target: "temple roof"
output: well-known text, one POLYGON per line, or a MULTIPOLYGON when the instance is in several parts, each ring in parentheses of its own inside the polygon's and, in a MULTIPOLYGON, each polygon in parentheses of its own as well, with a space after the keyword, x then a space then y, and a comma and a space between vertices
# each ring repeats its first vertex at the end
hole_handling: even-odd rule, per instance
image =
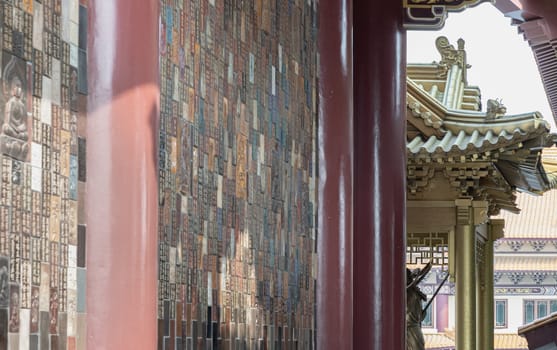
POLYGON ((505 232, 505 238, 514 239, 512 238, 543 239, 557 239, 557 234, 556 230, 557 226, 557 190, 552 190, 547 192, 542 196, 532 196, 525 193, 517 193, 517 204, 522 210, 522 215, 518 216, 507 212, 501 212, 500 217, 504 219, 506 223, 505 232))
MULTIPOLYGON (((517 212, 514 190, 540 194, 554 187, 557 183, 556 175, 545 171, 541 156, 543 148, 556 144, 557 135, 549 134, 549 125, 538 112, 508 115, 505 107, 497 100, 488 100, 485 112, 481 110, 480 93, 479 88, 467 85, 466 72, 470 67, 466 61, 464 42, 460 39, 456 50, 445 37, 439 37, 435 42, 442 58, 440 62, 428 64, 409 64, 407 72, 407 155, 410 175, 409 180, 415 180, 415 169, 428 168, 427 173, 444 170, 449 177, 452 184, 460 188, 460 195, 489 200, 490 204, 490 214, 496 214, 501 208, 517 212)), ((425 184, 429 182, 422 180, 409 182, 410 194, 418 193, 419 189, 416 183, 425 184)))
POLYGON ((555 271, 557 264, 557 257, 553 256, 528 256, 496 255, 494 259, 494 270, 499 271, 555 271))
MULTIPOLYGON (((518 350, 527 349, 528 347, 526 339, 517 334, 501 333, 494 333, 494 350, 518 350)), ((447 333, 440 333, 428 334, 424 334, 425 344, 425 348, 428 350, 455 350, 455 340, 447 333)))
POLYGON ((424 334, 425 344, 425 348, 429 350, 437 350, 454 349, 455 345, 455 341, 444 333, 426 334, 428 333, 424 334))
POLYGON ((528 345, 526 339, 522 337, 517 334, 494 334, 494 349, 501 350, 518 350, 527 349, 528 345))

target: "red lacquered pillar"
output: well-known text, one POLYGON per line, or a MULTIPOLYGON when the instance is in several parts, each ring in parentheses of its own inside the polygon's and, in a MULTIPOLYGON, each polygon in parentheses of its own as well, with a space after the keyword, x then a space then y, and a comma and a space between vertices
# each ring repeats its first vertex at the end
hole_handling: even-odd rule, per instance
POLYGON ((354 0, 354 214, 354 349, 405 350, 405 225, 406 221, 405 200, 406 191, 405 112, 405 90, 406 38, 402 23, 402 1, 354 0))
POLYGON ((87 135, 87 276, 87 348, 92 349, 156 349, 157 345, 157 192, 157 152, 159 104, 158 26, 159 20, 159 0, 143 0, 140 4, 135 0, 89 0, 88 56, 89 80, 87 135))
POLYGON ((320 59, 318 144, 319 160, 319 181, 318 194, 319 198, 317 251, 318 255, 317 300, 317 349, 322 350, 352 349, 353 297, 353 272, 352 268, 353 248, 352 202, 353 198, 353 149, 352 42, 352 11, 351 0, 322 0, 319 4, 320 27, 319 34, 320 59))

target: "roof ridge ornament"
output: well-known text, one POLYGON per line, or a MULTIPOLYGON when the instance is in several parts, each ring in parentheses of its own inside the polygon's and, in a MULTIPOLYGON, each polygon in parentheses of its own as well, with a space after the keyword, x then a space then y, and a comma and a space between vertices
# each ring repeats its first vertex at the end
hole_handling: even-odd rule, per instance
POLYGON ((403 20, 405 29, 422 30, 436 30, 443 27, 448 14, 448 12, 459 12, 469 7, 472 7, 484 2, 490 2, 494 4, 495 0, 402 0, 403 4, 404 18, 403 20))
POLYGON ((437 49, 441 55, 441 60, 439 63, 440 66, 444 68, 444 72, 443 77, 445 77, 449 69, 454 65, 458 66, 462 69, 463 79, 466 85, 467 80, 466 77, 467 69, 472 68, 467 62, 466 56, 466 52, 464 48, 465 42, 461 37, 457 41, 457 48, 455 49, 453 45, 451 45, 447 37, 443 36, 439 36, 435 42, 437 49))
POLYGON ((488 99, 487 101, 486 120, 492 120, 497 119, 505 115, 506 111, 506 107, 502 104, 502 100, 500 99, 488 99))

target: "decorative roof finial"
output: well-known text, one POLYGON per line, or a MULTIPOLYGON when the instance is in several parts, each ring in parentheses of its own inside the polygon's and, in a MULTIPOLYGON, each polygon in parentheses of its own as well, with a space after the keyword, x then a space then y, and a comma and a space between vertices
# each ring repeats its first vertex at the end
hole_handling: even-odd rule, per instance
POLYGON ((487 102, 486 120, 492 120, 497 119, 503 116, 506 112, 506 107, 502 104, 502 100, 498 99, 488 99, 487 102))
POLYGON ((439 64, 444 67, 447 72, 453 65, 457 65, 462 68, 463 74, 463 79, 466 85, 467 82, 466 77, 466 70, 472 66, 466 63, 466 51, 464 50, 465 42, 462 38, 458 39, 457 44, 458 49, 455 49, 453 45, 451 45, 447 37, 441 36, 436 39, 436 46, 441 55, 441 60, 439 64))

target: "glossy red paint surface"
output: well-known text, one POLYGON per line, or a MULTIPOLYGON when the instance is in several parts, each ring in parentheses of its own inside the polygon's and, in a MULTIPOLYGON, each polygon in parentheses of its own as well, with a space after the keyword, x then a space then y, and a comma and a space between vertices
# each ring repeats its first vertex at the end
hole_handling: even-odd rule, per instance
POLYGON ((87 134, 87 196, 86 203, 87 223, 87 348, 92 349, 155 349, 157 333, 157 213, 158 209, 157 170, 157 123, 159 112, 159 79, 158 46, 159 1, 145 0, 139 6, 136 0, 89 0, 88 58, 89 84, 87 134))
POLYGON ((353 141, 352 64, 352 11, 351 0, 324 0, 319 3, 320 23, 328 23, 320 27, 319 36, 320 60, 319 103, 319 148, 318 230, 317 249, 318 253, 317 302, 317 349, 323 350, 352 349, 352 327, 353 323, 352 285, 353 281, 352 260, 353 229, 352 225, 353 175, 353 141))
POLYGON ((498 0, 494 5, 504 14, 509 17, 519 19, 520 21, 533 22, 538 22, 540 29, 547 38, 547 40, 551 40, 557 38, 557 4, 551 0, 498 0))
POLYGON ((354 4, 354 215, 354 348, 376 350, 405 350, 405 198, 406 193, 405 110, 405 57, 406 37, 401 23, 402 1, 356 0, 354 4))
POLYGON ((519 0, 521 4, 523 12, 525 12, 527 17, 538 18, 543 18, 544 31, 549 40, 557 38, 557 5, 554 1, 542 0, 519 0))

